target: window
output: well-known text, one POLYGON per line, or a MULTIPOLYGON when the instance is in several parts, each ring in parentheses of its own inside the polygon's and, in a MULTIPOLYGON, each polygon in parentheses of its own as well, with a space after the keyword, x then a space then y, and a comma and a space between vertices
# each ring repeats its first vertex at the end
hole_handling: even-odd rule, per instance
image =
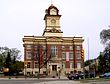
POLYGON ((36 76, 38 73, 39 72, 35 72, 36 76))
POLYGON ((73 50, 73 46, 69 46, 69 50, 73 50))
POLYGON ((81 62, 78 62, 77 65, 77 69, 81 69, 81 62))
POLYGON ((32 47, 32 45, 26 45, 27 50, 28 49, 31 49, 32 47))
POLYGON ((34 59, 38 59, 38 53, 37 52, 38 51, 34 52, 34 59))
POLYGON ((46 55, 46 51, 42 51, 42 55, 46 55))
POLYGON ((76 50, 81 50, 81 46, 76 46, 76 50))
POLYGON ((30 65, 31 67, 31 63, 29 61, 27 64, 27 68, 31 68, 30 65))
POLYGON ((42 46, 44 51, 46 51, 46 46, 44 46, 46 45, 42 46))
POLYGON ((77 59, 81 59, 81 52, 79 51, 76 52, 77 59))
POLYGON ((83 72, 79 71, 77 72, 80 74, 83 72))
POLYGON ((30 76, 30 72, 27 72, 27 75, 30 76))
POLYGON ((56 9, 52 8, 50 11, 50 15, 56 15, 57 13, 56 9))
POLYGON ((64 46, 62 46, 62 50, 66 50, 66 47, 64 46))
POLYGON ((39 75, 38 74, 37 70, 35 73, 35 76, 39 75))
MULTIPOLYGON (((46 71, 42 71, 44 72, 42 73, 46 75, 46 71)), ((45 83, 44 82, 44 84, 45 84, 45 83)))
POLYGON ((70 62, 70 69, 74 68, 74 63, 72 62, 70 62))
POLYGON ((56 56, 57 54, 57 47, 54 45, 52 45, 51 48, 51 54, 52 56, 56 56))
POLYGON ((46 51, 42 51, 43 60, 44 58, 46 61, 46 51))
POLYGON ((38 50, 38 46, 36 44, 34 47, 35 50, 38 50))
POLYGON ((35 62, 35 68, 38 68, 38 64, 39 63, 35 62))
POLYGON ((70 71, 71 74, 75 73, 73 72, 75 71, 70 71))
POLYGON ((66 53, 64 51, 62 54, 62 59, 66 59, 66 53))
POLYGON ((73 59, 73 53, 69 53, 69 58, 72 59, 73 59))
POLYGON ((66 63, 64 61, 62 64, 62 69, 66 68, 66 63))
POLYGON ((26 55, 27 59, 31 59, 32 55, 31 51, 26 51, 26 55))

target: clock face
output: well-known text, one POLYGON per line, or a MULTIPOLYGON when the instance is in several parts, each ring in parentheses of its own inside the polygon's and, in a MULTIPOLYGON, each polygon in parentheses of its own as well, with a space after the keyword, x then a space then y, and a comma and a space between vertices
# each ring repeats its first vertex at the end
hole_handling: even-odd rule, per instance
POLYGON ((50 15, 57 15, 57 12, 53 7, 50 11, 50 15))
POLYGON ((51 22, 52 25, 55 25, 56 24, 56 20, 54 19, 52 19, 51 22))

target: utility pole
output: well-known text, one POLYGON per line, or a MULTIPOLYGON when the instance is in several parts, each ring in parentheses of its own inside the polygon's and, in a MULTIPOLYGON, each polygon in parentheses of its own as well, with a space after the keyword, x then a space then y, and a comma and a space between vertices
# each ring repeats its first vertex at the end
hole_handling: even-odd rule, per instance
POLYGON ((88 49, 88 75, 90 79, 90 66, 89 55, 89 38, 87 39, 88 49))
POLYGON ((84 79, 84 83, 85 81, 85 67, 84 58, 83 61, 83 67, 84 79))
POLYGON ((85 68, 84 57, 84 50, 82 48, 81 52, 81 56, 83 64, 83 68, 84 78, 84 83, 85 81, 85 68))
POLYGON ((94 67, 93 65, 94 69, 94 79, 96 75, 96 60, 94 60, 94 67))

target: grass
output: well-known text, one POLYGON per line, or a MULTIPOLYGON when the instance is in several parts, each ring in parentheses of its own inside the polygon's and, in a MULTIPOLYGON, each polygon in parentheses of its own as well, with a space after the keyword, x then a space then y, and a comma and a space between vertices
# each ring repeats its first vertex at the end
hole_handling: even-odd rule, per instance
POLYGON ((99 82, 104 81, 110 81, 110 78, 89 78, 85 79, 86 80, 82 79, 78 80, 83 83, 93 82, 97 82, 101 81, 99 82))

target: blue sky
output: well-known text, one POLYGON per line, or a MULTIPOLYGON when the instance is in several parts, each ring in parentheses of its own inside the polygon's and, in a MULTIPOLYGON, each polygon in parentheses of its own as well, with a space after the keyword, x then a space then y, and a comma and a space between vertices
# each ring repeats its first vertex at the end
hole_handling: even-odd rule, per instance
MULTIPOLYGON (((100 51, 103 51, 104 47, 100 42, 100 32, 104 29, 108 29, 110 24, 110 0, 53 0, 53 4, 59 9, 59 13, 62 15, 61 20, 61 29, 63 32, 63 36, 81 36, 85 39, 84 43, 85 57, 86 61, 88 58, 88 50, 89 50, 89 59, 95 58, 99 55, 100 51), (88 49, 88 45, 89 45, 89 49, 88 49)), ((0 46, 6 46, 10 48, 16 48, 20 50, 21 50, 22 59, 23 61, 23 54, 24 56, 22 37, 23 39, 24 35, 30 35, 41 36, 45 27, 44 19, 45 11, 50 5, 51 4, 51 0, 0 0, 0 46)))

